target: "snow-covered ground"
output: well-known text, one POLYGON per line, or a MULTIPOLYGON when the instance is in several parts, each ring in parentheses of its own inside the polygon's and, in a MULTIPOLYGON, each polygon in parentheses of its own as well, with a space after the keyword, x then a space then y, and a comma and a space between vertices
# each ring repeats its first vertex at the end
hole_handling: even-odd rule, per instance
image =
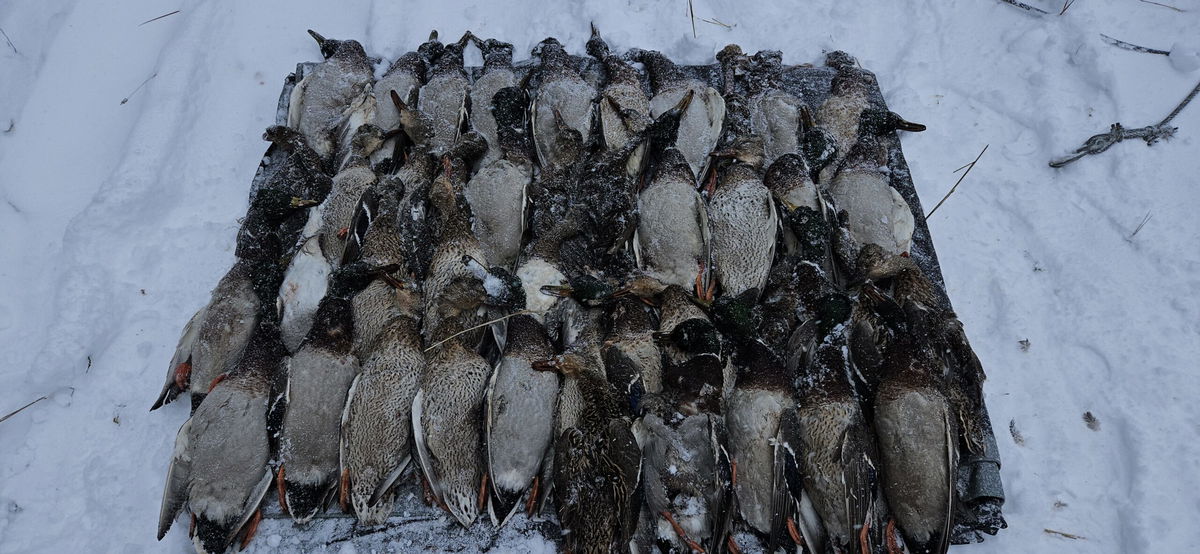
MULTIPOLYGON (((1025 0, 1052 13, 1041 17, 995 0, 955 0, 906 6, 899 2, 757 2, 694 0, 696 39, 685 0, 577 4, 550 0, 504 5, 498 2, 203 2, 38 0, 0 3, 0 60, 0 416, 40 397, 49 397, 0 424, 0 552, 183 552, 191 548, 180 525, 161 544, 154 540, 160 494, 175 432, 187 415, 186 401, 149 414, 181 328, 232 263, 234 238, 284 76, 300 61, 320 58, 305 29, 362 41, 370 54, 390 59, 416 46, 434 28, 453 38, 465 30, 514 42, 520 54, 551 34, 579 53, 593 20, 615 48, 658 48, 681 63, 706 63, 726 43, 785 52, 785 63, 821 63, 823 50, 846 49, 877 75, 891 108, 930 130, 904 136, 904 149, 924 205, 932 207, 958 178, 953 172, 991 145, 961 187, 929 221, 949 292, 990 377, 985 390, 1004 461, 1009 529, 982 544, 954 548, 963 552, 1180 552, 1200 544, 1200 424, 1200 248, 1200 101, 1177 117, 1178 137, 1150 148, 1134 140, 1056 171, 1045 164, 1116 121, 1135 127, 1158 122, 1200 79, 1186 56, 1166 57, 1119 50, 1102 42, 1100 33, 1155 48, 1194 52, 1200 39, 1200 1, 1164 0, 1183 12, 1136 0, 1077 1, 1060 17, 1061 0, 1025 0), (139 23, 176 9, 182 12, 144 25, 139 23), (1070 540, 1044 529, 1082 536, 1070 540)), ((256 539, 254 551, 295 550, 285 535, 256 539)))

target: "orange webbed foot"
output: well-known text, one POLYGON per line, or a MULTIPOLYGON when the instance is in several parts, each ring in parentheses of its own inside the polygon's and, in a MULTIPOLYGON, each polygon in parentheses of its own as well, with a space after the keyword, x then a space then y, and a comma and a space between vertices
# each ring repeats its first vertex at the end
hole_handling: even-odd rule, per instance
POLYGON ((659 514, 665 518, 672 527, 678 536, 695 552, 702 554, 704 554, 706 551, 701 545, 690 539, 684 530, 673 517, 669 511, 663 510, 659 514))
POLYGON ((349 227, 342 227, 337 232, 337 237, 340 239, 345 240, 349 233, 349 227))
POLYGON ((186 390, 190 381, 191 366, 190 361, 186 361, 177 365, 175 369, 173 378, 176 388, 180 390, 186 390))
POLYGON ((478 502, 478 508, 481 510, 486 506, 487 502, 487 493, 488 473, 485 472, 482 477, 479 491, 478 502))
POLYGON ((790 537, 797 545, 802 546, 805 544, 802 536, 793 518, 789 516, 786 521, 786 527, 790 537))
POLYGON ((728 536, 726 543, 727 548, 731 554, 741 554, 740 548, 732 536, 728 536))
POLYGON ((890 519, 885 530, 886 544, 889 554, 903 554, 903 553, 898 544, 895 527, 895 519, 890 519))
POLYGON ((868 520, 864 522, 859 534, 859 541, 862 554, 871 554, 870 543, 869 539, 870 521, 868 520))
POLYGON ((339 506, 343 513, 350 514, 349 503, 350 478, 348 469, 344 469, 341 475, 339 487, 339 506))
POLYGON ((540 485, 540 476, 535 476, 531 486, 526 504, 526 512, 528 517, 532 518, 535 513, 540 485))
POLYGON ((284 466, 281 464, 277 472, 276 482, 279 504, 284 514, 290 514, 290 511, 287 505, 286 498, 286 487, 284 466))
POLYGON ((261 509, 256 510, 254 515, 247 523, 243 530, 244 535, 239 546, 239 552, 245 549, 251 541, 255 535, 262 518, 262 513, 261 509))

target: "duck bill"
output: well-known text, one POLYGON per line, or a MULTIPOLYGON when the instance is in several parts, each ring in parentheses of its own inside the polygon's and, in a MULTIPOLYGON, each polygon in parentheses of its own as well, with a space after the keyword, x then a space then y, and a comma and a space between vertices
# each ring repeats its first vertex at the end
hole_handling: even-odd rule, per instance
POLYGON ((570 286, 562 285, 544 285, 539 289, 542 294, 562 298, 570 298, 575 291, 570 286))
POLYGON ((455 44, 460 48, 464 48, 468 41, 474 42, 474 41, 478 40, 475 36, 471 31, 467 30, 464 34, 455 44))
POLYGON ((897 129, 912 132, 920 132, 925 131, 927 127, 925 125, 908 121, 893 112, 891 115, 894 120, 894 124, 897 129))
POLYGON ((319 46, 323 47, 329 40, 318 33, 310 29, 306 31, 312 36, 319 46))
POLYGON ((295 208, 306 208, 315 206, 319 204, 317 201, 309 199, 305 199, 297 197, 292 197, 290 201, 290 207, 295 208))
POLYGON ((536 371, 547 372, 552 372, 559 373, 559 365, 556 359, 548 359, 546 360, 538 360, 531 363, 531 368, 536 371))
POLYGON ((688 109, 694 97, 695 93, 695 89, 689 89, 687 93, 681 99, 671 110, 680 113, 688 109))

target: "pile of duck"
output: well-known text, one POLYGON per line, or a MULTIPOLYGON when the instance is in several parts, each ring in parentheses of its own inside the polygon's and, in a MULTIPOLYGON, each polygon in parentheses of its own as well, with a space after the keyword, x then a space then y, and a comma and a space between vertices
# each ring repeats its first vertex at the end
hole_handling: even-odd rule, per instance
POLYGON ((614 53, 594 29, 584 57, 574 57, 551 37, 532 50, 536 62, 512 64, 512 45, 469 35, 450 45, 431 39, 398 59, 378 80, 360 43, 315 37, 325 61, 303 66, 281 101, 281 122, 264 133, 270 146, 237 237, 236 262, 184 330, 156 408, 188 393, 193 411, 177 436, 162 503, 159 539, 186 506, 197 551, 219 552, 253 537, 267 493, 300 525, 337 504, 364 525, 382 525, 397 508, 400 483, 422 481, 427 498, 463 526, 504 525, 515 512, 556 522, 566 552, 680 551, 937 552, 1003 526, 997 455, 982 398, 983 372, 946 297, 894 131, 924 129, 886 110, 873 76, 842 51, 827 54, 824 67, 788 67, 774 50, 747 55, 732 44, 709 67, 680 67, 654 50, 614 53), (464 69, 463 52, 473 44, 483 54, 484 67, 464 69))

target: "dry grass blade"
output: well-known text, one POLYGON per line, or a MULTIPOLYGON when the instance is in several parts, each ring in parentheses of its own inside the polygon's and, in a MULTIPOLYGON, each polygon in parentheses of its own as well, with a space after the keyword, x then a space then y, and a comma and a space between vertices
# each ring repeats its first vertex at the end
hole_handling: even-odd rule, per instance
POLYGON ((1000 1, 1022 9, 1028 11, 1040 14, 1044 14, 1048 15, 1050 13, 1044 10, 1024 3, 1017 0, 1000 0, 1000 1))
POLYGON ((0 419, 0 423, 1 423, 33 405, 39 402, 47 399, 49 397, 42 396, 10 413, 1 418, 0 419))
POLYGON ((464 329, 434 343, 422 351, 428 352, 438 347, 448 341, 456 337, 471 331, 491 325, 518 315, 538 313, 530 310, 521 310, 471 327, 464 329))
POLYGON ((697 32, 695 24, 695 17, 693 4, 692 0, 688 0, 688 11, 691 22, 692 29, 693 33, 693 38, 698 38, 697 32))
POLYGON ((925 216, 926 219, 933 215, 937 210, 955 191, 959 185, 971 171, 990 145, 985 145, 977 157, 970 163, 954 171, 957 172, 965 168, 966 169, 949 191, 925 216))
POLYGON ((1066 0, 1058 16, 1064 15, 1069 8, 1075 3, 1075 0, 1066 0))
POLYGON ((732 29, 735 25, 728 24, 721 21, 715 18, 710 19, 701 19, 701 21, 711 24, 720 26, 728 29, 732 29))
POLYGON ((6 33, 1 27, 0 29, 0 35, 4 35, 3 36, 7 44, 16 54, 20 55, 20 53, 6 33))
POLYGON ((175 14, 180 13, 181 10, 176 10, 160 16, 159 16, 143 22, 138 25, 139 27, 146 24, 175 14))
POLYGON ((1147 213, 1141 221, 1136 227, 1126 240, 1130 241, 1139 233, 1152 217, 1152 212, 1148 211, 1147 213))
POLYGON ((1177 7, 1157 2, 1150 0, 1140 0, 1141 2, 1155 5, 1173 10, 1182 13, 1186 13, 1186 10, 1181 9, 1177 7))
POLYGON ((1101 33, 1100 35, 1105 42, 1111 45, 1119 48, 1137 52, 1164 55, 1169 55, 1171 52, 1162 50, 1145 47, 1117 39, 1101 33))
POLYGON ((1081 536, 1070 533, 1045 528, 1044 531, 1046 533, 1061 536, 1069 539, 1076 540, 1087 540, 1086 537, 1081 536))
POLYGON ((120 104, 123 105, 127 103, 131 97, 143 87, 150 80, 157 76, 156 72, 149 77, 145 80, 137 87, 126 97, 121 100, 120 104))

